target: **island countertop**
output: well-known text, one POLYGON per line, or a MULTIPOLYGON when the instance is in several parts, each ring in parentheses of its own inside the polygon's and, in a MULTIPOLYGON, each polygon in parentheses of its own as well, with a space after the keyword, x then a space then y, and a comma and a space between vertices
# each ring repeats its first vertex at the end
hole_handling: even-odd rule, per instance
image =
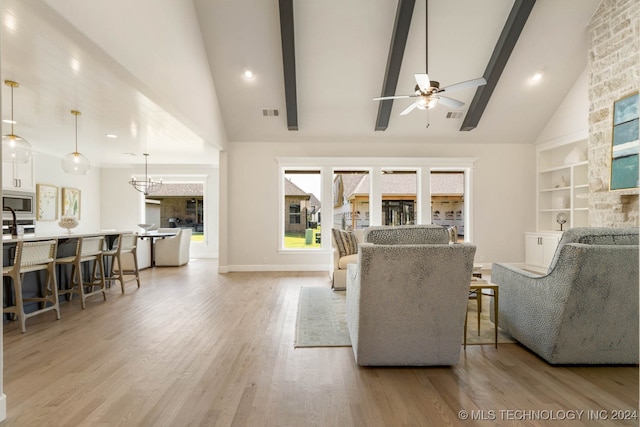
POLYGON ((30 233, 18 236, 4 235, 2 237, 2 243, 15 243, 19 241, 27 241, 46 240, 53 239, 57 240, 62 239, 71 239, 79 237, 85 237, 105 235, 106 236, 114 236, 123 233, 131 233, 131 231, 111 230, 100 230, 93 232, 87 232, 69 233, 65 232, 55 233, 30 233))

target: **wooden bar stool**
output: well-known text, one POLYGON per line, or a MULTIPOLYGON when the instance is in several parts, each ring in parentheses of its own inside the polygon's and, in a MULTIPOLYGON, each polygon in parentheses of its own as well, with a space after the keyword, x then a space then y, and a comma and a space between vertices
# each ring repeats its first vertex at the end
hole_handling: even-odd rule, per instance
POLYGON ((126 276, 132 276, 131 280, 135 279, 137 282, 137 287, 140 288, 140 282, 138 268, 137 249, 138 233, 123 233, 118 235, 117 239, 114 243, 114 247, 103 252, 103 256, 111 259, 109 274, 106 279, 110 286, 111 282, 116 280, 120 281, 122 294, 125 294, 125 288, 126 276))
POLYGON ((21 240, 16 245, 13 265, 3 267, 3 277, 11 277, 15 289, 13 293, 15 304, 3 308, 3 312, 13 314, 20 320, 22 333, 26 332, 25 319, 52 310, 56 312, 56 318, 60 320, 60 314, 55 267, 57 244, 57 240, 37 241, 26 242, 21 240), (23 297, 23 279, 26 272, 46 271, 46 280, 40 291, 40 297, 23 297), (25 314, 24 302, 39 302, 39 309, 25 314))
POLYGON ((101 293, 106 302, 106 291, 103 258, 103 247, 105 235, 92 237, 78 237, 76 246, 75 255, 56 259, 56 263, 60 265, 72 265, 70 282, 67 288, 60 290, 59 293, 65 295, 69 295, 69 301, 74 293, 80 296, 82 309, 85 309, 85 300, 90 296, 101 293), (93 261, 90 280, 86 282, 83 281, 81 264, 93 261), (87 293, 84 288, 91 288, 87 293))

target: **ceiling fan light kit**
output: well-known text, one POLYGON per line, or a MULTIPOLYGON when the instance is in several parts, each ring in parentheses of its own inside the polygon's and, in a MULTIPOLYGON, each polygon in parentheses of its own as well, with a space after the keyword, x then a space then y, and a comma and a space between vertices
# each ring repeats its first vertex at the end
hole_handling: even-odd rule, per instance
POLYGON ((88 159, 82 154, 78 152, 78 148, 77 135, 78 135, 77 118, 81 113, 76 110, 71 110, 71 114, 75 116, 75 151, 64 156, 61 163, 64 171, 69 174, 78 175, 85 175, 90 171, 91 165, 88 159))
POLYGON ((405 115, 417 108, 421 110, 429 110, 435 107, 439 104, 452 108, 461 108, 465 103, 439 94, 443 92, 451 92, 486 85, 487 81, 483 78, 479 78, 457 83, 441 88, 439 82, 434 80, 430 80, 428 73, 428 10, 425 17, 425 40, 426 60, 427 64, 424 74, 418 73, 413 75, 416 81, 415 92, 411 95, 401 95, 385 96, 373 98, 374 101, 379 101, 410 98, 419 98, 402 111, 399 115, 405 115))
POLYGON ((33 153, 31 145, 27 140, 19 136, 14 133, 14 125, 16 122, 13 115, 14 111, 13 104, 13 89, 19 87, 19 83, 9 80, 5 80, 5 84, 11 88, 11 119, 9 122, 11 125, 11 133, 2 136, 2 151, 3 161, 6 162, 27 163, 31 158, 33 153))

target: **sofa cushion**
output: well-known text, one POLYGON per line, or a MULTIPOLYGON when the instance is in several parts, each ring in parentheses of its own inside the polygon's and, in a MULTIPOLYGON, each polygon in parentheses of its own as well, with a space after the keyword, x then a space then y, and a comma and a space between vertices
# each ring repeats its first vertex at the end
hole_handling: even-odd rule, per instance
POLYGON ((354 233, 346 231, 333 228, 332 232, 336 248, 338 251, 339 257, 341 258, 347 255, 356 254, 358 250, 358 242, 356 237, 354 233))
POLYGON ((338 268, 342 270, 347 269, 347 265, 353 263, 353 264, 357 264, 358 260, 358 254, 356 253, 354 254, 347 255, 345 256, 340 258, 338 264, 338 268))

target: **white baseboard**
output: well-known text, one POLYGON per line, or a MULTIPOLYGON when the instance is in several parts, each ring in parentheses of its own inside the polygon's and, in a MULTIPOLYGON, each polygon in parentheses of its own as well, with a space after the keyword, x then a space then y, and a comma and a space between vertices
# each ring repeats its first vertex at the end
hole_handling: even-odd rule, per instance
POLYGON ((258 272, 262 271, 269 272, 295 272, 308 271, 329 272, 329 265, 321 265, 313 264, 311 265, 240 265, 218 266, 218 273, 241 272, 258 272))
POLYGON ((0 421, 2 421, 6 420, 7 413, 6 396, 5 394, 1 394, 0 397, 0 421))

